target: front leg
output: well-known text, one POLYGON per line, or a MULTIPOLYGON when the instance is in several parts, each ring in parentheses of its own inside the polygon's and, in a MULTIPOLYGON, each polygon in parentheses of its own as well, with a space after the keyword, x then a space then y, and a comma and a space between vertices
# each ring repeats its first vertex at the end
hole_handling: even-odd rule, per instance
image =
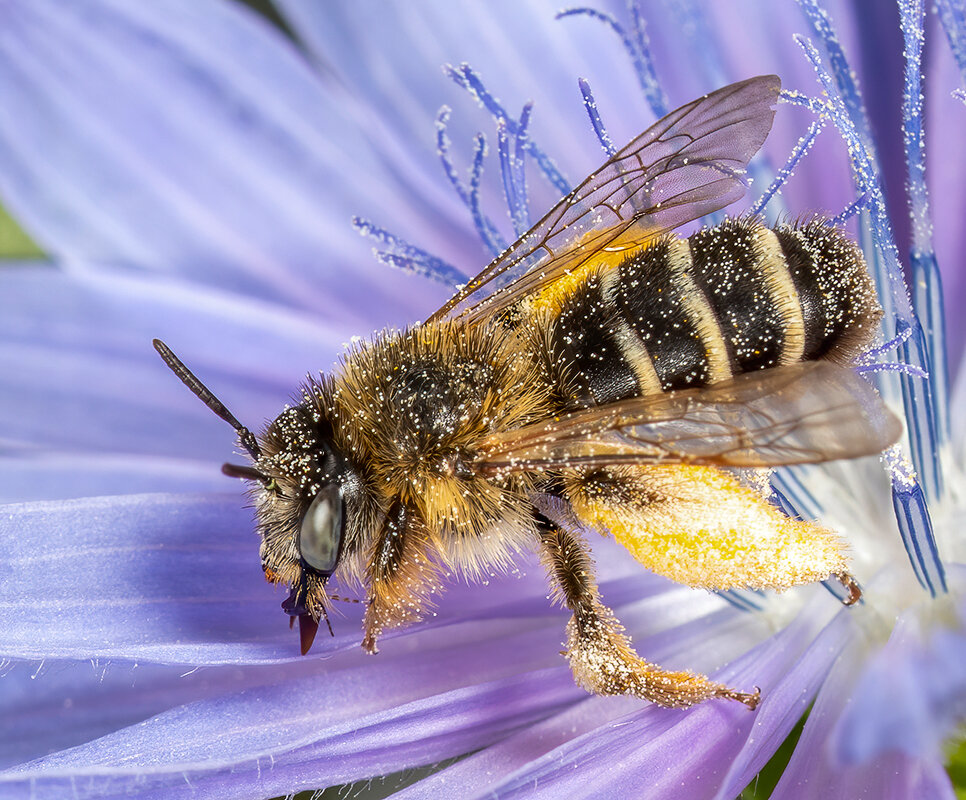
POLYGON ((554 522, 543 513, 538 514, 542 559, 547 569, 555 596, 574 613, 567 627, 567 657, 577 683, 589 692, 600 695, 632 695, 669 707, 684 708, 717 696, 737 700, 754 709, 759 702, 759 693, 742 693, 690 671, 667 671, 642 659, 634 650, 620 623, 611 610, 602 604, 595 578, 590 553, 577 525, 567 525, 563 501, 547 497, 545 502, 537 502, 538 507, 554 518, 554 522))
POLYGON ((430 605, 430 596, 439 589, 437 568, 428 555, 429 549, 423 526, 413 510, 398 501, 388 513, 368 559, 367 590, 363 647, 370 655, 378 652, 377 639, 386 630, 403 626, 418 620, 430 605))

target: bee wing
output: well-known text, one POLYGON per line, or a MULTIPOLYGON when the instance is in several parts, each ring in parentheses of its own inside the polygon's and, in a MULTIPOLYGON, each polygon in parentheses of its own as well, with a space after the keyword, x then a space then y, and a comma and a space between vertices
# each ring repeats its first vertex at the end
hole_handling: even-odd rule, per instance
POLYGON ((851 369, 828 362, 807 362, 745 374, 707 387, 639 397, 574 412, 549 421, 492 435, 482 443, 475 467, 485 473, 527 471, 573 466, 599 467, 624 463, 688 463, 732 467, 774 467, 856 457, 878 453, 896 441, 902 433, 902 423, 886 407, 874 389, 851 369))
POLYGON ((597 252, 634 248, 664 232, 719 209, 741 197, 746 189, 744 172, 748 162, 761 147, 771 127, 781 82, 776 75, 754 77, 725 87, 674 110, 628 144, 551 209, 531 230, 521 237, 428 319, 431 323, 449 315, 470 318, 490 315, 576 268, 597 252))

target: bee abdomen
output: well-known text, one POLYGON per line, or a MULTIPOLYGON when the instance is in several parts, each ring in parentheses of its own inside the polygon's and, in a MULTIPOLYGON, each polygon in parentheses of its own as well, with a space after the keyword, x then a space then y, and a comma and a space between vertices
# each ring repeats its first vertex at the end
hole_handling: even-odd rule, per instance
POLYGON ((596 270, 565 302, 550 334, 551 359, 566 366, 561 372, 562 394, 583 403, 604 403, 648 393, 704 386, 746 372, 812 359, 851 360, 870 339, 881 312, 860 251, 844 234, 821 220, 769 229, 753 218, 735 218, 684 239, 668 236, 627 256, 618 266, 596 270))

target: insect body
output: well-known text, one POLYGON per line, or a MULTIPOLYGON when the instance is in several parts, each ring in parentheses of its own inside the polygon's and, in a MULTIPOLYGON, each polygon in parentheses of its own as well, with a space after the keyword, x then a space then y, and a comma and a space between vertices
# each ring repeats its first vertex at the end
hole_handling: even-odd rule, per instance
POLYGON ((845 365, 871 340, 881 313, 860 253, 844 235, 821 221, 770 229, 754 218, 736 218, 682 240, 669 230, 729 203, 743 192, 742 172, 769 132, 780 81, 764 76, 726 87, 670 113, 608 161, 423 325, 383 333, 347 352, 339 370, 303 386, 301 402, 281 413, 256 440, 160 341, 155 343, 167 363, 206 404, 235 427, 254 464, 225 470, 253 481, 266 577, 292 589, 283 607, 299 624, 305 653, 329 602, 327 581, 360 579, 367 588, 363 646, 372 653, 382 632, 418 620, 445 571, 475 576, 507 564, 519 550, 539 550, 557 598, 571 610, 566 652, 578 684, 598 694, 631 694, 679 708, 717 696, 757 705, 758 694, 737 691, 690 672, 668 672, 640 658, 598 592, 585 532, 611 534, 651 570, 693 586, 721 589, 743 586, 779 589, 836 576, 859 598, 840 543, 830 530, 783 516, 741 480, 741 471, 876 453, 899 437, 899 424, 869 387, 845 365))

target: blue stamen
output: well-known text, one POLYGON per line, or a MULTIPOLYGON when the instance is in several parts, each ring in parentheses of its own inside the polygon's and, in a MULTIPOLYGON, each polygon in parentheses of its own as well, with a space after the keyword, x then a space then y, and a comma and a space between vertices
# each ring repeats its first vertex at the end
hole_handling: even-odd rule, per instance
POLYGON ((786 467, 775 471, 772 475, 771 481, 773 490, 781 499, 784 512, 793 511, 788 515, 801 519, 819 519, 823 513, 822 505, 807 488, 801 477, 807 467, 786 467))
POLYGON ((937 549, 930 516, 925 497, 919 484, 897 465, 892 470, 892 488, 893 504, 902 540, 917 578, 921 585, 934 597, 940 592, 944 593, 948 591, 943 565, 937 549))
MULTIPOLYGON (((964 81, 966 81, 966 9, 961 0, 957 3, 952 0, 936 0, 936 6, 942 26, 946 34, 949 45, 964 81)), ((961 90, 956 90, 953 94, 966 102, 966 94, 961 90)))
POLYGON ((804 16, 823 45, 830 64, 832 74, 849 117, 857 127, 863 144, 872 155, 876 159, 869 123, 864 111, 861 95, 842 47, 831 24, 827 11, 819 5, 818 0, 797 0, 804 16))
POLYGON ((475 138, 475 149, 473 161, 470 172, 469 193, 469 206, 474 222, 484 242, 495 258, 506 249, 507 245, 497 231, 490 229, 481 209, 480 198, 480 187, 484 162, 487 150, 485 137, 482 133, 478 133, 475 138))
POLYGON ((825 124, 824 119, 820 118, 813 121, 805 135, 801 137, 789 156, 785 164, 778 172, 766 190, 752 206, 749 213, 753 215, 760 215, 768 203, 785 185, 804 156, 808 153, 825 124))
MULTIPOLYGON (((913 381, 905 375, 901 382, 903 400, 913 463, 931 498, 938 499, 943 492, 943 477, 939 460, 939 453, 935 443, 938 438, 937 425, 931 398, 932 382, 913 381)), ((929 362, 924 333, 917 319, 913 317, 908 324, 912 329, 912 337, 900 346, 900 360, 921 367, 929 362)))
POLYGON ((613 144, 600 117, 598 108, 589 84, 584 78, 578 78, 578 85, 582 94, 584 105, 595 133, 604 151, 608 158, 612 156, 617 152, 617 148, 613 144))
POLYGON ((606 24, 620 39, 626 52, 630 58, 640 85, 651 109, 656 117, 663 117, 668 111, 667 99, 656 77, 643 19, 634 2, 628 2, 635 36, 631 37, 620 23, 611 15, 590 7, 581 7, 565 9, 557 13, 556 20, 572 16, 586 16, 606 24))
POLYGON ((358 217, 354 217, 351 224, 362 234, 390 247, 387 251, 374 248, 373 252, 379 262, 432 279, 451 288, 466 282, 466 276, 455 267, 441 259, 409 243, 368 220, 358 217))
POLYGON ((627 0, 628 9, 631 16, 637 51, 641 67, 637 69, 637 75, 647 101, 650 107, 657 117, 661 117, 669 112, 668 101, 665 93, 657 78, 644 19, 636 0, 627 0))
MULTIPOLYGON (((929 359, 919 324, 909 300, 890 226, 883 193, 873 154, 863 143, 855 123, 849 116, 845 104, 814 46, 805 37, 795 36, 796 40, 803 49, 828 96, 827 112, 848 145, 854 178, 860 190, 869 195, 868 207, 870 226, 877 253, 882 257, 871 259, 879 288, 888 287, 890 292, 880 295, 884 308, 894 310, 896 326, 909 325, 918 343, 913 347, 904 346, 901 359, 928 372, 929 359)), ((913 462, 930 497, 938 498, 942 490, 942 477, 936 436, 935 405, 930 396, 932 389, 931 383, 914 382, 909 374, 900 377, 906 417, 909 422, 913 462)), ((886 313, 886 321, 892 316, 886 313)))
POLYGON ((529 127, 533 106, 532 101, 525 103, 522 109, 514 144, 514 158, 510 161, 520 205, 519 210, 520 218, 523 223, 523 229, 518 231, 518 235, 527 231, 531 226, 529 207, 528 187, 526 179, 525 162, 526 147, 529 140, 529 127))
POLYGON ((718 590, 715 593, 737 609, 744 612, 759 611, 764 607, 758 598, 763 597, 763 593, 744 589, 733 589, 731 590, 718 590))
POLYGON ((859 363, 868 363, 872 360, 886 353, 898 348, 902 344, 908 340, 912 334, 912 329, 907 327, 902 330, 894 337, 882 345, 872 348, 860 356, 859 363))
POLYGON ((861 374, 874 374, 886 372, 892 372, 905 374, 922 379, 928 379, 929 375, 923 369, 909 364, 894 362, 873 362, 855 367, 855 371, 861 374))
MULTIPOLYGON (((458 69, 448 65, 444 68, 447 75, 459 86, 467 91, 497 120, 501 119, 505 121, 510 134, 517 135, 519 123, 508 115, 505 109, 485 88, 480 78, 468 64, 462 64, 458 69)), ((570 190, 570 186, 553 162, 529 137, 526 141, 526 150, 533 158, 541 171, 562 197, 570 190)))
POLYGON ((922 126, 922 92, 921 59, 924 35, 923 30, 924 9, 923 0, 899 0, 900 24, 904 36, 905 82, 903 105, 903 128, 907 173, 907 186, 913 242, 910 257, 912 272, 912 299, 914 308, 926 335, 928 370, 932 377, 930 394, 935 420, 936 445, 941 445, 948 437, 949 426, 946 402, 948 392, 941 280, 932 245, 932 229, 925 178, 924 141, 922 126))
POLYGON ((966 92, 962 89, 957 89, 952 92, 952 96, 958 99, 964 103, 966 103, 966 92))
POLYGON ((783 492, 778 489, 773 479, 771 487, 772 494, 769 499, 771 503, 784 513, 788 517, 799 521, 803 521, 803 517, 789 500, 783 492))
MULTIPOLYGON (((472 213, 473 209, 473 201, 470 191, 460 179, 449 153, 449 138, 446 133, 447 126, 451 111, 448 107, 442 106, 436 118, 437 139, 437 150, 446 176, 462 201, 472 213)), ((494 223, 481 213, 477 213, 473 218, 478 234, 484 243, 488 244, 491 240, 499 238, 499 233, 494 223)))
POLYGON ((865 209, 868 197, 867 193, 863 193, 838 214, 833 217, 829 218, 828 222, 835 227, 841 227, 853 217, 861 211, 865 209))
POLYGON ((498 149, 504 192, 510 218, 516 235, 520 236, 530 228, 528 201, 524 165, 524 149, 532 104, 528 103, 523 109, 517 135, 514 139, 513 151, 511 152, 510 141, 505 120, 497 120, 498 149))

